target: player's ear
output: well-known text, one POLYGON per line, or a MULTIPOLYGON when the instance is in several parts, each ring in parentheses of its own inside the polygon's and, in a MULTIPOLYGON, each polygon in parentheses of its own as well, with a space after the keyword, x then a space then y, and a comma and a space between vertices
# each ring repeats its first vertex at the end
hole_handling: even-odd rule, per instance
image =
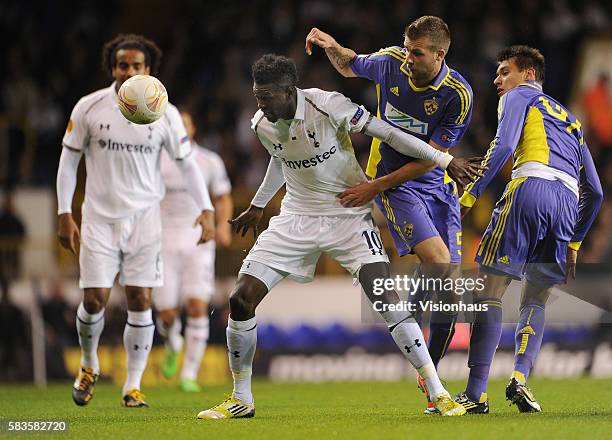
POLYGON ((532 81, 536 79, 536 73, 535 68, 531 67, 526 69, 526 80, 532 80, 532 81))
POLYGON ((118 68, 116 62, 111 68, 111 76, 113 79, 117 79, 117 72, 118 68))
POLYGON ((145 66, 144 71, 144 72, 146 75, 150 75, 150 66, 145 66))
POLYGON ((446 54, 446 50, 442 48, 438 48, 436 51, 437 60, 440 61, 444 59, 446 54))
POLYGON ((293 96, 295 92, 295 87, 290 86, 286 88, 286 95, 288 99, 293 97, 293 96))

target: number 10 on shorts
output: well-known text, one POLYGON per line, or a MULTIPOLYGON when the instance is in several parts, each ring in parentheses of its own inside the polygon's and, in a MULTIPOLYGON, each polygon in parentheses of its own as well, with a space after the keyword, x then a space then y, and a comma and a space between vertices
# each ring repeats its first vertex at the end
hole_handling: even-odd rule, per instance
POLYGON ((361 234, 364 238, 369 249, 372 253, 372 255, 377 255, 375 254, 383 255, 383 245, 381 240, 376 230, 365 230, 361 234))

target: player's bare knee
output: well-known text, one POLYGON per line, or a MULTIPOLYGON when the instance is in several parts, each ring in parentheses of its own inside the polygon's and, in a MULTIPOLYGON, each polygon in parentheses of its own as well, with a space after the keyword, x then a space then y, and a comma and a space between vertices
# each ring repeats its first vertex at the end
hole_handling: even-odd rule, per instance
POLYGON ((258 299, 261 295, 256 284, 244 278, 240 278, 237 283, 229 298, 230 312, 232 319, 239 320, 246 320, 251 318, 254 316, 256 307, 258 304, 258 299))
POLYGON ((196 299, 189 299, 186 303, 186 312, 188 317, 197 318, 205 316, 208 308, 208 304, 203 301, 196 299))
POLYGON ((448 248, 444 242, 439 236, 434 236, 419 243, 413 248, 421 263, 428 265, 449 265, 451 260, 450 257, 450 253, 448 248))
POLYGON ((244 274, 240 274, 238 279, 229 299, 231 317, 235 320, 246 320, 255 317, 255 309, 268 292, 267 286, 259 279, 250 275, 244 274))
POLYGON ((503 296, 512 279, 510 277, 503 275, 486 272, 481 272, 479 277, 484 280, 483 290, 474 289, 473 294, 474 300, 490 299, 491 298, 502 299, 503 296))
POLYGON ((255 310, 255 306, 253 302, 249 300, 244 290, 238 290, 233 291, 229 299, 230 311, 231 319, 238 320, 246 320, 252 318, 254 315, 255 310))
POLYGON ((176 309, 168 309, 164 310, 161 310, 156 313, 163 324, 165 328, 169 328, 177 317, 178 313, 176 309))
POLYGON ((373 263, 364 264, 359 270, 358 278, 362 287, 373 285, 376 279, 382 279, 390 277, 390 268, 388 263, 382 262, 377 262, 373 263))
POLYGON ((128 310, 133 311, 143 311, 147 310, 151 308, 151 296, 150 289, 144 288, 132 288, 126 287, 126 293, 128 310))
POLYGON ((543 286, 537 285, 531 282, 524 283, 524 285, 521 297, 521 306, 538 304, 544 306, 547 302, 550 295, 552 291, 552 287, 548 286, 543 286))
POLYGON ((86 289, 83 296, 83 305, 88 314, 94 314, 99 312, 105 307, 106 301, 106 296, 103 290, 96 289, 86 289))
POLYGON ((83 299, 83 305, 87 313, 92 314, 98 313, 103 307, 101 301, 94 295, 85 295, 83 299))
POLYGON ((449 250, 444 246, 437 246, 425 252, 422 252, 418 255, 421 262, 424 267, 424 271, 430 276, 444 276, 449 270, 450 264, 451 262, 449 250))
POLYGON ((389 290, 383 287, 385 280, 391 277, 389 264, 385 262, 376 262, 363 265, 359 271, 359 281, 366 295, 370 301, 381 301, 384 303, 396 303, 399 299, 395 290, 389 290))

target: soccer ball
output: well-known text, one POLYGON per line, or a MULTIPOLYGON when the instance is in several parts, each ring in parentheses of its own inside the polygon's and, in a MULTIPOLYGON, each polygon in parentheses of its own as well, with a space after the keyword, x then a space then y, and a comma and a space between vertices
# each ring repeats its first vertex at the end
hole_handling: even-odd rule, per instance
POLYGON ((149 124, 158 120, 165 112, 168 102, 168 94, 163 84, 155 77, 148 75, 135 75, 123 83, 118 92, 118 102, 119 108, 123 116, 131 122, 137 124, 149 124))

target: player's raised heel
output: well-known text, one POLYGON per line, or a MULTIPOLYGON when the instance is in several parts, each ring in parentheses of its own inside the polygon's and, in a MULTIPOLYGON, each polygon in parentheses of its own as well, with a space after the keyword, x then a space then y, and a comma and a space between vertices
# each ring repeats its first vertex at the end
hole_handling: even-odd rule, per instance
POLYGON ((457 403, 463 406, 468 414, 489 414, 489 406, 488 399, 486 399, 482 402, 477 402, 471 399, 463 392, 458 394, 455 399, 457 403))
POLYGON ((542 409, 540 405, 536 400, 531 390, 527 386, 520 383, 514 378, 512 378, 506 388, 506 400, 509 400, 511 403, 516 405, 520 412, 524 413, 527 412, 542 412, 542 409))
POLYGON ((93 397, 94 387, 99 375, 93 373, 93 368, 84 368, 82 367, 73 385, 72 394, 73 401, 80 406, 86 406, 93 397))
POLYGON ((145 396, 139 390, 134 388, 129 390, 122 398, 122 406, 130 408, 146 408, 150 406, 144 400, 145 396))
POLYGON ((220 404, 207 410, 201 411, 197 416, 198 419, 203 419, 207 420, 212 419, 247 418, 251 418, 255 416, 255 410, 254 403, 250 404, 244 403, 239 399, 235 398, 233 394, 220 404))
POLYGON ((466 409, 460 404, 453 400, 448 392, 444 392, 433 397, 432 401, 435 408, 439 411, 440 415, 445 416, 461 416, 466 414, 466 409))

